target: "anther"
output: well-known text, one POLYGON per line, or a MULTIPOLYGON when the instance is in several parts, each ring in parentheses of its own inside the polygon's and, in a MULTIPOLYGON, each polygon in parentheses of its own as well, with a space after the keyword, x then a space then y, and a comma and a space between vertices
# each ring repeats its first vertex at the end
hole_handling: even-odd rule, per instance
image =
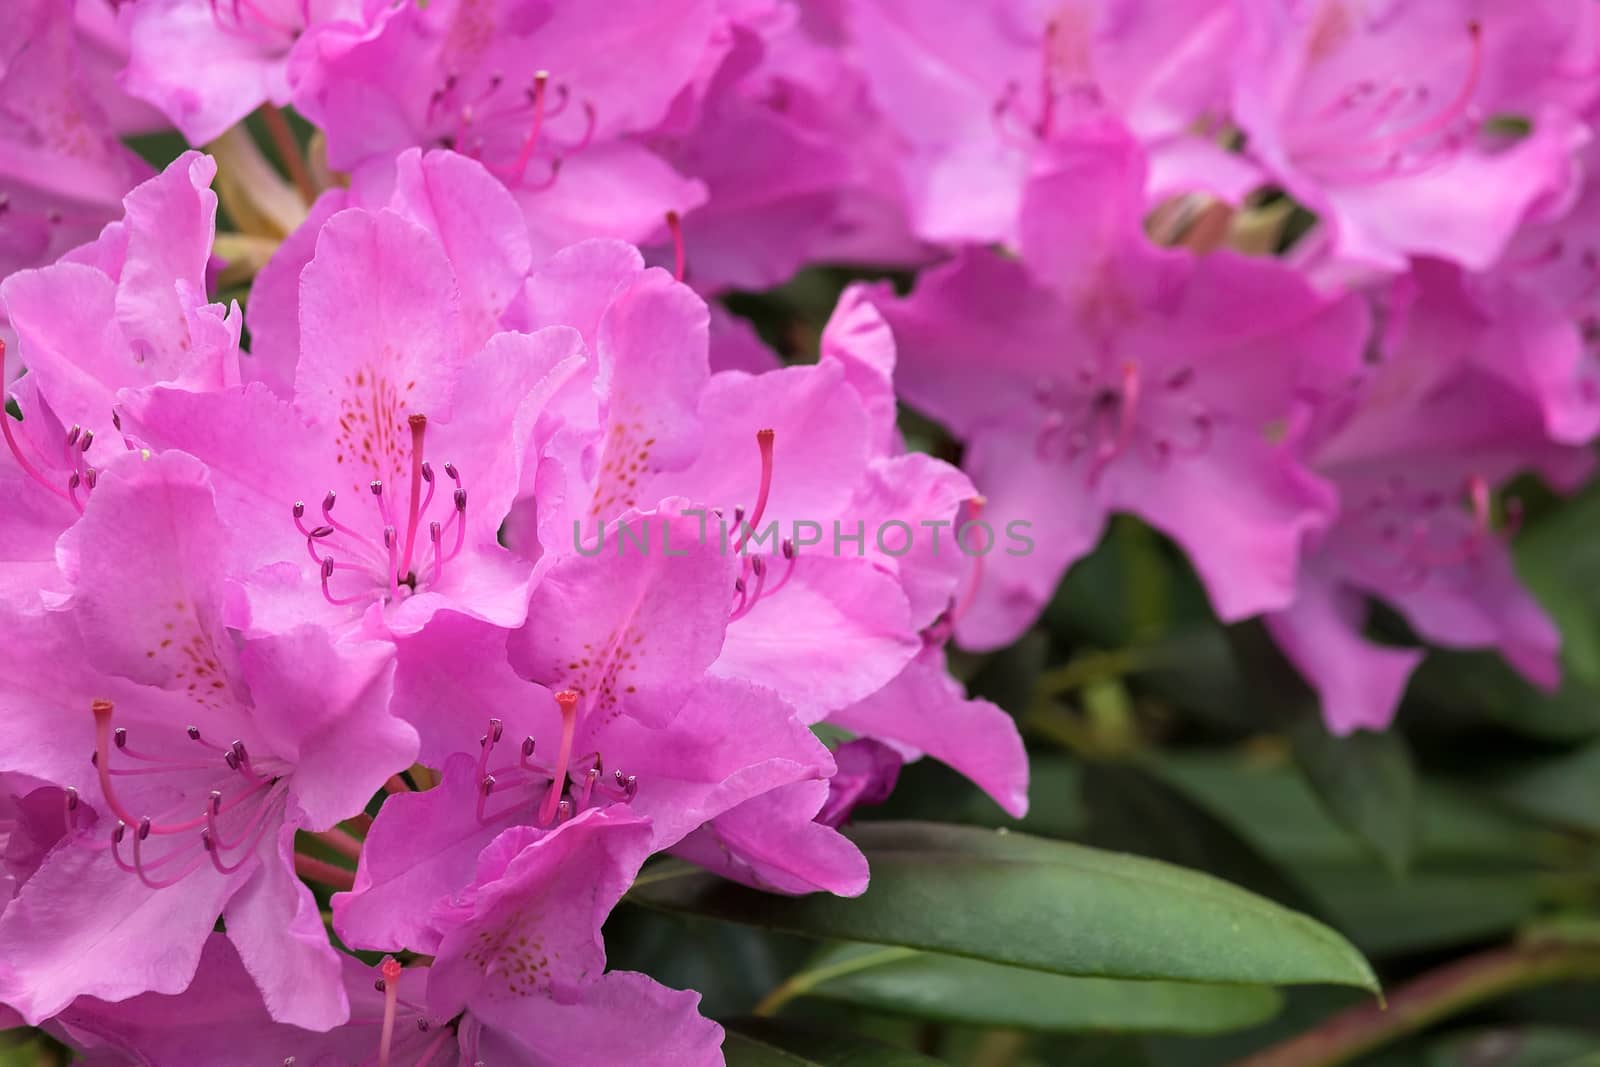
POLYGON ((377 1062, 379 1067, 389 1067, 389 1063, 398 998, 398 981, 401 975, 401 965, 391 955, 380 961, 379 968, 381 977, 376 985, 384 994, 385 998, 383 1020, 377 1062))
POLYGON ((674 250, 674 276, 677 281, 684 282, 686 275, 686 252, 680 214, 675 210, 668 210, 665 216, 665 222, 671 236, 674 250))

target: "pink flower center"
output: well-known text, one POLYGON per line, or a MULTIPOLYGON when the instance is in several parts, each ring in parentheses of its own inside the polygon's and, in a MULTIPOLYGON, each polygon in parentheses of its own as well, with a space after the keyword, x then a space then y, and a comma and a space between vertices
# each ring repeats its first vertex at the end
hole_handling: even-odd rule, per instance
POLYGON ((424 584, 438 585, 448 564, 460 554, 465 540, 467 494, 456 466, 446 461, 442 470, 453 483, 452 510, 444 521, 428 518, 438 484, 431 464, 423 457, 427 416, 415 413, 407 418, 412 437, 410 482, 404 518, 398 514, 391 493, 380 478, 369 483, 374 508, 352 526, 334 517, 337 493, 329 489, 321 503, 322 524, 312 527, 305 520, 307 509, 303 501, 296 501, 292 510, 295 526, 306 539, 308 552, 320 571, 323 595, 331 604, 346 605, 380 597, 391 603, 415 592, 424 584), (336 577, 343 572, 352 591, 340 596, 331 588, 336 577), (377 528, 376 538, 358 528, 362 521, 377 528), (420 545, 424 529, 428 544, 420 545))
MULTIPOLYGON (((110 852, 118 866, 154 889, 176 884, 208 861, 223 875, 234 872, 254 854, 264 835, 273 827, 287 790, 286 769, 254 762, 241 740, 224 747, 204 739, 196 726, 185 730, 193 749, 187 753, 142 751, 129 746, 127 730, 112 727, 113 703, 98 699, 90 705, 95 720, 96 748, 92 759, 107 806, 117 820, 110 837, 110 852), (117 781, 154 776, 180 798, 158 814, 137 812, 119 793, 117 781), (180 839, 157 848, 151 840, 176 837, 180 839), (121 757, 114 767, 113 753, 121 757)), ((69 794, 67 812, 70 827, 75 822, 76 792, 69 794)))
POLYGON ((1048 140, 1060 124, 1060 113, 1066 108, 1089 112, 1101 110, 1106 103, 1095 70, 1093 52, 1095 31, 1093 14, 1070 4, 1045 24, 1041 39, 1038 74, 1031 86, 1020 80, 1009 80, 992 108, 996 129, 1002 138, 1026 146, 1030 140, 1048 140))
POLYGON ((430 96, 427 119, 442 145, 477 159, 510 186, 533 190, 548 188, 558 177, 563 158, 582 150, 592 141, 597 117, 593 104, 583 100, 584 127, 576 139, 566 140, 553 136, 547 124, 565 114, 572 98, 566 85, 555 85, 552 95, 549 71, 539 70, 521 89, 508 84, 501 73, 491 73, 476 92, 468 92, 462 77, 452 72, 430 96), (528 181, 528 168, 540 154, 548 158, 546 175, 536 181, 528 181))
MULTIPOLYGON (((1445 93, 1435 81, 1407 81, 1386 77, 1361 77, 1344 84, 1330 96, 1286 117, 1286 149, 1296 164, 1323 180, 1338 182, 1375 181, 1418 174, 1453 159, 1474 140, 1479 118, 1473 104, 1481 79, 1484 62, 1483 33, 1476 20, 1467 25, 1468 53, 1453 82, 1443 77, 1445 93)), ((1320 45, 1322 51, 1338 52, 1337 44, 1320 45)), ((1318 47, 1312 47, 1313 63, 1318 57, 1318 47)))
POLYGON ((1147 388, 1139 363, 1127 360, 1113 374, 1096 365, 1086 364, 1072 377, 1044 379, 1036 388, 1035 401, 1043 416, 1034 446, 1039 459, 1073 466, 1083 461, 1088 482, 1095 485, 1111 463, 1128 453, 1138 451, 1151 465, 1162 466, 1175 457, 1198 455, 1209 447, 1215 419, 1206 407, 1185 397, 1196 377, 1189 367, 1171 374, 1155 391, 1147 388))
POLYGON ((491 757, 503 734, 503 720, 490 718, 487 731, 481 738, 477 774, 479 786, 475 813, 481 824, 499 820, 517 810, 526 810, 529 801, 526 797, 494 813, 486 810, 490 795, 514 795, 519 791, 543 794, 534 811, 536 824, 549 827, 565 821, 589 807, 609 803, 627 803, 637 794, 637 778, 614 769, 609 781, 604 774, 601 754, 597 751, 573 760, 573 748, 583 695, 569 688, 554 694, 562 722, 557 754, 554 762, 548 766, 535 759, 536 741, 530 734, 523 739, 517 762, 491 766, 491 757))
POLYGON ((1514 499, 1505 502, 1506 522, 1503 529, 1495 529, 1491 492, 1485 479, 1474 474, 1458 496, 1433 486, 1417 486, 1405 475, 1395 474, 1367 490, 1365 497, 1349 504, 1333 536, 1333 547, 1348 568, 1358 574, 1376 575, 1387 584, 1414 590, 1451 572, 1468 581, 1492 544, 1511 539, 1520 524, 1520 507, 1514 499))

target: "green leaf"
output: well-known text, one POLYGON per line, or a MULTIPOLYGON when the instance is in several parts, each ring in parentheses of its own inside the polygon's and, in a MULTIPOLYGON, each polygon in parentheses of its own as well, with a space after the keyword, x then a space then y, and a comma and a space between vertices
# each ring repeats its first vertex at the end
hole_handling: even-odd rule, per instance
POLYGON ((1331 983, 1377 991, 1377 981, 1365 959, 1338 933, 1304 916, 1211 877, 1153 861, 1020 834, 936 823, 863 823, 850 833, 871 863, 871 886, 853 901, 824 894, 795 898, 763 894, 682 865, 646 871, 629 895, 637 903, 831 939, 905 946, 1069 975, 1252 984, 1331 983))
POLYGON ((1301 871, 1327 905, 1340 926, 1366 952, 1383 955, 1432 949, 1505 936, 1539 911, 1544 890, 1538 872, 1483 870, 1457 873, 1416 870, 1402 884, 1350 867, 1327 868, 1305 867, 1301 871))
POLYGON ((1124 765, 1087 765, 1082 772, 1083 802, 1090 815, 1086 842, 1099 847, 1131 852, 1185 867, 1203 870, 1300 911, 1316 914, 1318 907, 1302 888, 1229 826, 1219 820, 1184 793, 1145 769, 1124 765))
POLYGON ((1522 813, 1555 825, 1600 833, 1600 742, 1556 757, 1522 765, 1508 771, 1490 784, 1492 793, 1509 806, 1522 813))
POLYGON ((1397 733, 1358 732, 1342 739, 1330 735, 1320 721, 1306 720, 1289 732, 1298 763, 1329 813, 1373 849, 1392 873, 1402 874, 1409 868, 1417 837, 1417 777, 1404 739, 1397 733))
POLYGON ((1271 1019, 1281 1007, 1282 995, 1272 987, 1070 977, 972 959, 922 952, 909 948, 848 944, 827 947, 804 970, 785 983, 789 995, 803 995, 844 1002, 867 1008, 950 1022, 1041 1031, 1152 1032, 1212 1034, 1253 1026, 1271 1019))
POLYGON ((901 1048, 857 1035, 822 1032, 812 1027, 765 1019, 750 1019, 727 1023, 723 1051, 728 1067, 937 1067, 941 1061, 901 1048))

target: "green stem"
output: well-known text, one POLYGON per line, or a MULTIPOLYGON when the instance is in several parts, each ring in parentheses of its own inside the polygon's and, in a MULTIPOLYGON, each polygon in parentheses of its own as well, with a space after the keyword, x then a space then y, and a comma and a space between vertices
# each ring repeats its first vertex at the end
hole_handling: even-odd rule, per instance
POLYGON ((1035 695, 1042 697, 1060 696, 1083 687, 1093 682, 1119 678, 1138 670, 1142 663, 1137 652, 1133 647, 1111 651, 1092 651, 1081 654, 1063 666, 1040 676, 1035 695))
POLYGON ((760 1017, 771 1016, 787 1002, 834 978, 879 966, 917 955, 919 950, 903 947, 889 947, 859 955, 829 966, 798 972, 770 991, 753 1009, 753 1015, 760 1017))
POLYGON ((1504 947, 1463 958, 1419 977, 1398 989, 1386 1003, 1368 1002, 1340 1014, 1309 1031, 1236 1062, 1232 1067, 1334 1067, 1497 997, 1539 985, 1568 980, 1600 978, 1600 944, 1545 942, 1504 947))

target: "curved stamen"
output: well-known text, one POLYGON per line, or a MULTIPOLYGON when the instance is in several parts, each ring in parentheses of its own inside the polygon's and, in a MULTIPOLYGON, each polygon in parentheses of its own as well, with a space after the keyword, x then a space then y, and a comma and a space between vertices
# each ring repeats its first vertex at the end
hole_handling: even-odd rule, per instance
POLYGON ((1361 151, 1400 147, 1436 133, 1444 132, 1457 122, 1470 106, 1479 86, 1484 64, 1484 50, 1480 23, 1474 20, 1467 27, 1471 50, 1467 72, 1455 95, 1448 104, 1430 116, 1410 126, 1388 132, 1365 142, 1358 141, 1348 146, 1351 151, 1361 151))
POLYGON ((734 547, 736 553, 741 551, 753 530, 758 530, 770 493, 773 475, 773 452, 775 431, 768 428, 757 431, 756 436, 760 458, 760 478, 756 502, 747 523, 736 508, 735 526, 741 531, 734 547))

